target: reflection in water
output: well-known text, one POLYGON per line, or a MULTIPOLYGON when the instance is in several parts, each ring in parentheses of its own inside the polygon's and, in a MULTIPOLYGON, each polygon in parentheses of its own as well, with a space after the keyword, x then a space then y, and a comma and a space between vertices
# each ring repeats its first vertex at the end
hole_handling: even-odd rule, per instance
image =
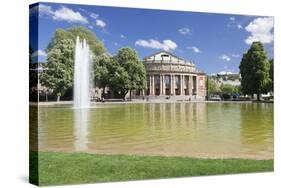
POLYGON ((267 156, 269 158, 273 158, 273 108, 266 104, 260 103, 262 104, 243 104, 241 107, 241 116, 240 127, 241 141, 246 150, 249 154, 254 156, 263 155, 267 156), (255 136, 253 137, 249 134, 254 134, 255 136), (252 121, 253 118, 256 121, 252 121))
POLYGON ((99 104, 97 108, 83 109, 72 109, 68 107, 40 107, 39 126, 39 134, 40 150, 55 151, 79 151, 112 154, 166 155, 173 156, 209 157, 216 158, 224 157, 239 158, 273 158, 273 104, 217 103, 156 103, 154 104, 99 104))
POLYGON ((87 108, 83 108, 85 109, 74 109, 74 114, 75 118, 74 123, 74 130, 75 140, 74 145, 75 151, 87 151, 88 149, 88 145, 87 147, 88 141, 88 133, 89 115, 89 109, 87 108))

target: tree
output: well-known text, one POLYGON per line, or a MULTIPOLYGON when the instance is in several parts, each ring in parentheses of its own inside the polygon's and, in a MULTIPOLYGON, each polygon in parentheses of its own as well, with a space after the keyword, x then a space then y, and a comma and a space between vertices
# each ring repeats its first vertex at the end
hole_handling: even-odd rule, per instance
POLYGON ((269 60, 270 66, 269 73, 269 77, 271 81, 270 90, 273 91, 274 89, 274 59, 270 59, 272 60, 269 60))
POLYGON ((234 86, 233 86, 229 84, 222 84, 220 88, 221 88, 221 92, 224 94, 230 94, 234 93, 234 86))
MULTIPOLYGON (((48 52, 47 62, 44 67, 46 70, 42 73, 40 77, 40 81, 43 85, 48 87, 48 88, 53 90, 57 97, 57 100, 60 100, 60 96, 64 95, 67 90, 72 90, 73 85, 74 49, 76 38, 78 35, 81 39, 85 39, 89 45, 94 58, 95 58, 105 53, 105 49, 102 42, 98 40, 93 32, 84 27, 74 27, 66 30, 62 29, 57 29, 48 46, 46 51, 48 52)), ((92 71, 94 68, 92 66, 92 71)))
POLYGON ((219 94, 221 91, 219 84, 220 83, 217 83, 214 79, 208 78, 207 86, 208 94, 210 95, 219 94))
POLYGON ((43 85, 48 87, 48 88, 53 90, 57 97, 57 101, 59 101, 61 96, 73 85, 73 69, 74 59, 73 61, 74 53, 74 42, 70 39, 63 39, 59 41, 48 51, 47 63, 44 67, 46 70, 40 74, 40 83, 43 85))
POLYGON ((130 95, 130 100, 131 98, 131 94, 132 90, 141 90, 146 88, 146 71, 144 65, 140 62, 137 54, 136 51, 130 48, 126 47, 120 49, 115 57, 116 61, 122 66, 127 73, 128 77, 128 81, 126 81, 127 87, 122 89, 124 92, 124 97, 129 91, 130 95))
POLYGON ((80 39, 85 39, 91 50, 94 55, 99 56, 105 53, 107 51, 106 50, 102 42, 98 40, 95 34, 91 31, 84 27, 80 26, 81 27, 73 27, 66 30, 62 29, 57 29, 49 44, 48 43, 47 51, 53 48, 56 44, 60 42, 60 40, 67 39, 71 39, 75 44, 77 36, 79 36, 80 39))
POLYGON ((109 68, 110 79, 109 80, 109 87, 116 93, 124 99, 125 99, 125 97, 128 92, 128 90, 130 83, 128 72, 116 61, 114 60, 109 68))
POLYGON ((30 45, 29 47, 29 100, 32 101, 37 101, 38 99, 38 90, 37 86, 38 80, 38 73, 36 69, 38 64, 32 62, 32 55, 34 52, 33 48, 30 45))
POLYGON ((103 94, 104 96, 106 86, 109 86, 109 81, 111 77, 110 70, 114 70, 109 66, 113 66, 114 62, 113 58, 106 55, 99 56, 101 57, 96 58, 94 65, 95 75, 94 80, 95 86, 96 86, 103 89, 103 94))
POLYGON ((241 81, 242 91, 244 94, 248 94, 252 95, 256 93, 257 95, 257 100, 260 100, 260 96, 262 92, 266 92, 270 81, 269 74, 269 62, 267 58, 267 55, 265 51, 261 42, 253 42, 249 50, 244 54, 239 67, 241 75, 241 81))

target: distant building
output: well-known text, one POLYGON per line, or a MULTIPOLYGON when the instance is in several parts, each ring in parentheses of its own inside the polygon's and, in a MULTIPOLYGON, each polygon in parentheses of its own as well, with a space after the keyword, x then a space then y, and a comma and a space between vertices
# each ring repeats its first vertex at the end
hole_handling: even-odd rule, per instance
POLYGON ((214 75, 209 76, 209 78, 214 80, 220 85, 224 85, 239 86, 241 85, 240 76, 239 74, 235 73, 229 73, 227 72, 223 74, 222 73, 216 74, 212 74, 214 75))
POLYGON ((206 74, 197 70, 194 63, 187 61, 168 52, 165 51, 161 51, 154 54, 148 56, 143 59, 143 62, 145 66, 147 75, 147 88, 144 95, 149 96, 187 96, 191 98, 204 99, 206 95, 206 88, 205 86, 206 74))

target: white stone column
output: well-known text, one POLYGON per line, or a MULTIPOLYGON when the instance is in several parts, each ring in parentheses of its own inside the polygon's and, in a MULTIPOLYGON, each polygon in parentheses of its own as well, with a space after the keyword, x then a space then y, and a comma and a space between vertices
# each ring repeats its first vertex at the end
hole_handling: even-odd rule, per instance
POLYGON ((173 84, 173 76, 174 75, 170 74, 170 95, 173 95, 174 91, 173 84))
POLYGON ((161 74, 159 74, 159 79, 160 87, 159 85, 160 92, 159 90, 161 96, 162 94, 162 81, 161 74))
POLYGON ((163 84, 162 89, 162 95, 166 95, 165 90, 166 86, 165 81, 165 75, 162 75, 163 84))
POLYGON ((173 75, 173 95, 176 95, 175 88, 176 90, 176 75, 173 75))
POLYGON ((152 74, 152 87, 151 92, 152 90, 152 96, 156 95, 155 94, 154 83, 154 74, 152 74))
POLYGON ((191 76, 193 75, 189 76, 189 95, 192 96, 193 82, 193 76, 191 76))
POLYGON ((183 75, 181 73, 180 78, 180 95, 183 95, 183 75))
POLYGON ((183 75, 183 95, 185 95, 185 90, 186 86, 185 77, 187 75, 183 75))
POLYGON ((152 77, 153 76, 149 75, 149 94, 151 97, 152 93, 152 77))
POLYGON ((196 74, 196 96, 198 96, 198 87, 199 83, 198 76, 196 74))

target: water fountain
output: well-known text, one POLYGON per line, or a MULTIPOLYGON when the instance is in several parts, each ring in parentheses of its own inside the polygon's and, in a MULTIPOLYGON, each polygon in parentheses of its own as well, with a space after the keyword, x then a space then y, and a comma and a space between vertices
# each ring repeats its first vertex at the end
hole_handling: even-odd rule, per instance
POLYGON ((91 56, 90 48, 85 39, 82 42, 77 35, 75 50, 74 75, 74 108, 86 108, 90 106, 90 94, 91 80, 90 76, 91 56))

